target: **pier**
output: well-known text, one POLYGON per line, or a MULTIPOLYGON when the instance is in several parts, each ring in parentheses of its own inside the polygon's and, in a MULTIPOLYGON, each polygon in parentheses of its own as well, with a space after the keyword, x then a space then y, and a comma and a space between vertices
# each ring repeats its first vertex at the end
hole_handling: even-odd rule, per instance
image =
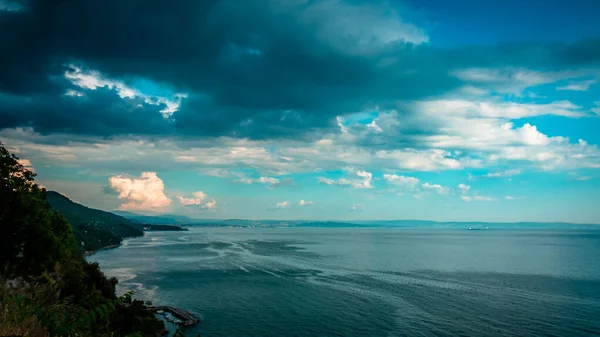
POLYGON ((199 323, 199 320, 187 311, 177 307, 169 306, 155 306, 151 307, 148 307, 148 310, 155 312, 159 310, 166 311, 164 312, 169 312, 174 316, 182 320, 181 325, 186 326, 191 326, 199 323))

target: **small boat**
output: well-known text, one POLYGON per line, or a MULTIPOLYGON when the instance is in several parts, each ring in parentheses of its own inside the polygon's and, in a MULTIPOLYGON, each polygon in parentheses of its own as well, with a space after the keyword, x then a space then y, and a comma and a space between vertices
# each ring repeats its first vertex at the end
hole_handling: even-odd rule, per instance
POLYGON ((157 310, 156 313, 161 314, 165 313, 164 312, 163 310, 157 310))

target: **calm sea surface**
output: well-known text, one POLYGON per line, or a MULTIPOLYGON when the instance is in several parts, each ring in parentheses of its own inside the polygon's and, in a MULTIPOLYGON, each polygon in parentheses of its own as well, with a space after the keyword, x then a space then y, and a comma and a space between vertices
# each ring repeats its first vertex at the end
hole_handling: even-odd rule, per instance
POLYGON ((600 335, 600 231, 483 230, 479 231, 425 229, 421 230, 375 228, 368 229, 342 228, 279 228, 263 229, 193 228, 188 232, 150 232, 144 237, 125 241, 121 248, 99 252, 89 258, 99 262, 105 274, 120 278, 119 292, 136 288, 136 296, 161 305, 176 305, 201 316, 204 322, 189 330, 189 335, 216 336, 446 336, 596 336, 600 335))

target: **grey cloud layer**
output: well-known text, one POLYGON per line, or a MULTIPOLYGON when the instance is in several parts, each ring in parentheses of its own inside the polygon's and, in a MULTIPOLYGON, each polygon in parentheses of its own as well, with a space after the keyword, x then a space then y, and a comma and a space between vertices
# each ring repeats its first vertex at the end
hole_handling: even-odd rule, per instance
POLYGON ((396 107, 396 101, 411 100, 434 96, 459 88, 465 83, 452 73, 456 69, 476 67, 514 66, 548 71, 560 69, 600 65, 600 40, 587 40, 572 44, 482 46, 443 50, 419 43, 428 39, 416 26, 388 14, 390 9, 384 4, 347 5, 340 1, 315 2, 266 0, 248 1, 223 0, 219 1, 81 1, 25 0, 21 11, 0 11, 0 41, 6 46, 0 66, 0 128, 29 126, 42 133, 60 132, 96 135, 165 134, 247 137, 255 139, 308 137, 316 132, 337 128, 334 116, 357 111, 366 106, 396 107), (149 104, 135 99, 122 99, 111 89, 86 90, 86 97, 65 97, 64 92, 75 87, 63 78, 65 64, 74 63, 99 71, 106 76, 126 82, 138 77, 149 79, 190 95, 176 112, 166 120, 159 111, 165 106, 149 104), (380 32, 401 31, 396 41, 382 40, 380 32), (348 14, 350 21, 339 21, 340 13, 348 14))

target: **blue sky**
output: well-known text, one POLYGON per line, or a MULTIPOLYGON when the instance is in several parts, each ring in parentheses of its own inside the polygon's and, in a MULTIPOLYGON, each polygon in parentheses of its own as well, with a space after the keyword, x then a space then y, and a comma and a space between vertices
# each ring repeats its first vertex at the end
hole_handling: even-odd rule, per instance
POLYGON ((148 214, 173 213, 204 218, 368 220, 373 219, 422 219, 446 221, 554 221, 600 223, 597 201, 600 195, 600 21, 593 16, 600 11, 600 4, 590 1, 377 1, 335 0, 263 1, 175 4, 168 2, 142 7, 113 0, 56 8, 36 7, 36 0, 15 4, 6 0, 0 1, 0 37, 10 43, 9 62, 0 66, 0 140, 38 174, 37 182, 91 207, 148 214), (36 35, 29 45, 18 42, 36 35))
POLYGON ((467 44, 478 44, 548 42, 573 42, 587 38, 596 38, 600 28, 600 23, 595 18, 595 11, 599 9, 597 3, 585 0, 566 1, 562 0, 532 1, 509 0, 505 1, 484 1, 462 0, 455 1, 431 0, 410 0, 410 5, 421 14, 424 25, 429 25, 432 43, 448 47, 467 44))

